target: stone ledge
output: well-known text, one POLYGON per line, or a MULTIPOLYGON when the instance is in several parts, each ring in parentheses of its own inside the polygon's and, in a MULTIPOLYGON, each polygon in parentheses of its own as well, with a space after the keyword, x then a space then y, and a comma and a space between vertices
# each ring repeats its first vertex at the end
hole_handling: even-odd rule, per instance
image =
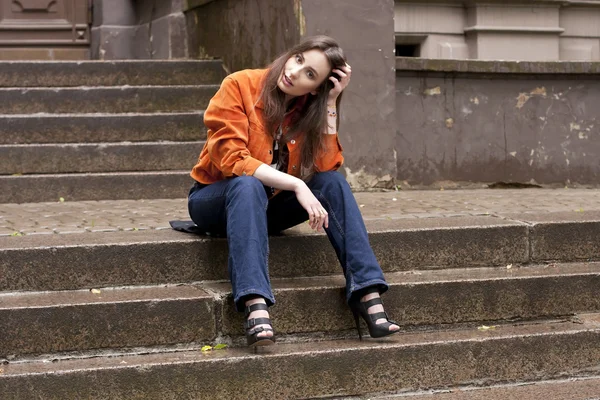
POLYGON ((596 75, 600 74, 600 62, 554 61, 514 61, 492 60, 467 60, 433 59, 396 57, 396 72, 403 72, 411 71, 426 72, 474 73, 515 74, 531 74, 592 75, 596 75))

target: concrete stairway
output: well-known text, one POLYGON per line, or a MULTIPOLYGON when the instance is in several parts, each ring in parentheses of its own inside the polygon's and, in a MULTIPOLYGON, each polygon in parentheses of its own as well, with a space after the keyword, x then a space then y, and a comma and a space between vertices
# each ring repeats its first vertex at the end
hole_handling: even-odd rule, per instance
POLYGON ((488 191, 357 193, 373 247, 392 288, 384 297, 387 312, 402 325, 402 333, 391 338, 359 341, 343 297, 343 278, 335 255, 324 234, 312 234, 303 225, 271 239, 270 271, 277 302, 271 313, 280 344, 254 353, 244 346, 241 315, 234 313, 227 276, 227 248, 225 240, 181 234, 168 229, 167 220, 186 218, 185 194, 190 182, 188 173, 203 144, 202 112, 224 74, 219 63, 206 61, 167 62, 0 63, 0 379, 0 399, 196 399, 402 398, 455 400, 532 398, 582 400, 600 393, 600 201, 597 191, 544 190, 492 192, 488 191), (204 345, 227 344, 226 349, 202 351, 204 345))
MULTIPOLYGON (((192 236, 165 229, 61 234, 34 234, 0 237, 0 360, 0 390, 3 399, 43 398, 146 399, 344 398, 351 395, 361 398, 415 398, 453 399, 510 399, 514 398, 591 399, 589 393, 600 393, 600 266, 600 213, 595 192, 579 192, 589 200, 584 212, 576 211, 578 194, 559 199, 560 191, 512 192, 532 204, 525 212, 494 212, 493 200, 486 200, 490 208, 468 214, 458 213, 448 204, 460 194, 422 194, 430 202, 420 215, 410 192, 356 194, 363 207, 372 245, 392 287, 384 298, 388 312, 402 325, 403 333, 387 339, 358 341, 343 295, 343 281, 335 255, 324 235, 309 233, 304 225, 271 240, 270 269, 278 303, 271 309, 280 344, 256 353, 244 348, 241 316, 233 312, 226 272, 226 241, 192 236), (202 345, 228 344, 227 349, 201 352, 202 345)), ((479 192, 473 190, 459 195, 473 203, 479 192)), ((62 203, 74 213, 82 203, 62 203)), ((28 210, 31 206, 6 206, 5 210, 28 210)), ((116 207, 117 201, 102 203, 107 209, 116 207)))
POLYGON ((205 139, 205 132, 202 121, 203 111, 225 74, 219 61, 123 61, 119 62, 0 62, 0 188, 0 203, 13 203, 55 201, 61 197, 69 201, 80 200, 156 198, 184 197, 189 181, 190 162, 197 157, 205 139))

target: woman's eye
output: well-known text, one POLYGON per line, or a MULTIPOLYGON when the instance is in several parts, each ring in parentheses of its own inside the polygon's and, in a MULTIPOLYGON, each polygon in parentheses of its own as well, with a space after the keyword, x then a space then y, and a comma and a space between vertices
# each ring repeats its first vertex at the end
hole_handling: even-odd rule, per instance
POLYGON ((312 79, 314 78, 314 73, 312 71, 308 71, 307 74, 308 77, 312 79))
POLYGON ((300 63, 302 62, 302 57, 300 55, 296 55, 296 60, 299 64, 300 63))

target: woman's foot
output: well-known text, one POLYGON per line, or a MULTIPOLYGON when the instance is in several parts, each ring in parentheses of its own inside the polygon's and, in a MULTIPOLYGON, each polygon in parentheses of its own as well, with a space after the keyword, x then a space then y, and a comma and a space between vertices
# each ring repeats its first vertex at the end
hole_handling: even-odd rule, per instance
POLYGON ((396 322, 390 320, 384 310, 382 302, 377 288, 373 288, 364 295, 350 302, 350 307, 354 316, 357 329, 359 334, 359 337, 362 341, 362 334, 360 328, 359 316, 363 318, 368 328, 371 338, 377 338, 387 336, 398 332, 400 328, 396 322))
POLYGON ((245 325, 247 341, 249 346, 261 346, 274 344, 274 332, 269 317, 268 308, 264 298, 258 297, 245 302, 245 325))
MULTIPOLYGON (((385 312, 382 304, 377 304, 368 308, 367 311, 368 314, 372 314, 385 312)), ((361 298, 360 301, 363 303, 373 299, 380 298, 379 294, 376 290, 375 292, 369 293, 361 298)), ((391 323, 388 328, 392 332, 401 330, 400 328, 396 323, 391 323)), ((390 321, 386 318, 378 318, 375 322, 376 325, 383 324, 390 321)))

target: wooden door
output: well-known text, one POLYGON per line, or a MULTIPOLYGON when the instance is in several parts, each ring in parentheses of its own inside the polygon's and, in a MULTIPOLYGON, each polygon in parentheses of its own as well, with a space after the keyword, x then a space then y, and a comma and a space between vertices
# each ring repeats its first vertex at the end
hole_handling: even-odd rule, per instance
POLYGON ((91 0, 0 0, 0 59, 8 60, 25 59, 89 59, 91 0))

